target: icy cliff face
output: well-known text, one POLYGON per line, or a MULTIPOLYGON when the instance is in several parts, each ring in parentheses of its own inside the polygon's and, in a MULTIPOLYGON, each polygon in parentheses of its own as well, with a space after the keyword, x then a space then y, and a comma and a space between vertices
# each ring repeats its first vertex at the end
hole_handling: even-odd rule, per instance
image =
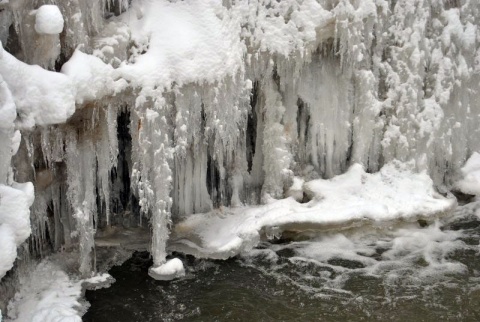
POLYGON ((85 276, 94 270, 94 237, 97 230, 107 230, 112 226, 144 225, 152 228, 152 252, 156 266, 164 264, 171 221, 224 206, 239 206, 283 198, 297 176, 306 179, 331 178, 345 172, 352 164, 361 164, 367 172, 376 172, 392 161, 411 162, 415 171, 428 173, 437 187, 444 191, 452 187, 464 162, 474 151, 480 151, 479 48, 480 3, 473 0, 261 0, 241 1, 191 0, 179 1, 67 0, 53 6, 46 1, 14 0, 0 2, 0 39, 4 48, 0 53, 0 133, 2 141, 0 160, 0 207, 7 207, 14 190, 24 194, 18 210, 0 211, 0 239, 8 239, 7 265, 0 266, 0 277, 13 265, 15 247, 24 241, 32 227, 31 248, 38 253, 46 247, 79 251, 79 271, 85 276), (8 220, 13 213, 25 223, 19 238, 16 224, 8 220), (20 186, 14 182, 33 182, 36 196, 28 219, 28 211, 33 193, 30 184, 20 186))

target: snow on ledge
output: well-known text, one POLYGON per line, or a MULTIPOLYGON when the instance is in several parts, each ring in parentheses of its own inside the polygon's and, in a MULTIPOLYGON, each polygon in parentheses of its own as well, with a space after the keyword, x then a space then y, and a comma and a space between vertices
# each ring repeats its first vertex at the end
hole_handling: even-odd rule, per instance
POLYGON ((157 280, 162 280, 166 281, 185 276, 185 270, 183 264, 181 260, 177 258, 173 258, 162 265, 155 267, 150 267, 148 274, 153 278, 157 280))
MULTIPOLYGON (((22 62, 7 52, 2 47, 0 57, 0 73, 1 77, 5 83, 2 86, 4 92, 8 89, 15 105, 18 116, 15 121, 18 128, 28 129, 32 128, 36 125, 46 125, 64 123, 75 111, 75 89, 70 78, 63 74, 46 70, 36 65, 29 65, 22 62)), ((0 115, 0 120, 3 120, 4 116, 0 115)))
POLYGON ((275 235, 286 230, 344 228, 368 222, 373 223, 397 220, 414 220, 450 212, 456 205, 456 199, 442 197, 434 190, 432 181, 426 173, 415 173, 406 165, 396 162, 385 165, 378 173, 372 174, 366 173, 360 164, 353 165, 346 173, 328 180, 318 179, 303 184, 304 193, 312 199, 307 203, 300 203, 291 197, 280 200, 275 200, 264 206, 237 208, 218 210, 203 214, 192 215, 174 227, 170 241, 170 250, 182 252, 203 258, 225 259, 251 249, 257 245, 262 235, 275 235))

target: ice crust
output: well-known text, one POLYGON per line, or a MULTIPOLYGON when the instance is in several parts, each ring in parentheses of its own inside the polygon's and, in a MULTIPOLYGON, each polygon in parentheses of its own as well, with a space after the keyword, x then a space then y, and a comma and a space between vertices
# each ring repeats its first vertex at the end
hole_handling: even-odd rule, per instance
POLYGON ((414 173, 405 165, 394 163, 385 166, 376 174, 367 174, 359 164, 355 164, 345 173, 329 180, 319 179, 307 182, 303 186, 303 191, 312 199, 308 203, 302 204, 291 198, 280 200, 273 200, 266 205, 257 207, 228 208, 204 214, 194 214, 175 226, 172 233, 170 248, 200 257, 225 259, 250 250, 259 243, 262 234, 270 238, 279 237, 284 230, 299 230, 343 228, 365 224, 377 224, 397 220, 411 221, 420 218, 425 218, 452 211, 456 204, 455 198, 446 198, 435 192, 430 177, 424 173, 414 173))

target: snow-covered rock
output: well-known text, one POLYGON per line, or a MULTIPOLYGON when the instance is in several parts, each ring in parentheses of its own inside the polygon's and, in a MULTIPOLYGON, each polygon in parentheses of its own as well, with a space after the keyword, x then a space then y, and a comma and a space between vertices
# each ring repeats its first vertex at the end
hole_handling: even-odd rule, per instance
POLYGON ((62 32, 64 25, 64 20, 61 12, 57 5, 43 5, 33 12, 35 15, 35 31, 40 34, 48 34, 50 35, 59 34, 62 32))
POLYGON ((185 276, 185 270, 183 264, 181 260, 177 258, 174 258, 169 260, 165 263, 159 266, 155 267, 150 267, 148 272, 151 277, 157 280, 171 280, 185 276))

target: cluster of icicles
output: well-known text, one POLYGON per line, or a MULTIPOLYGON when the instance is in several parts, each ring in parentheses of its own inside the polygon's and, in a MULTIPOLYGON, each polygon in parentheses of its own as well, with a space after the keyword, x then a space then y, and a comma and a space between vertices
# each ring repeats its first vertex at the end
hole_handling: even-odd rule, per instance
MULTIPOLYGON (((212 28, 220 26, 229 32, 236 31, 232 36, 238 52, 233 60, 234 70, 218 70, 217 78, 206 79, 201 75, 188 75, 181 79, 172 78, 167 86, 153 79, 128 79, 128 72, 140 64, 142 58, 155 51, 154 37, 140 41, 133 28, 124 22, 130 15, 149 22, 149 1, 107 1, 68 0, 58 4, 66 23, 62 35, 39 35, 28 28, 29 11, 36 9, 37 1, 26 0, 9 4, 0 14, 0 24, 11 26, 0 34, 5 47, 20 60, 52 70, 72 56, 76 48, 109 66, 106 70, 117 85, 98 87, 95 82, 77 85, 76 111, 64 124, 23 127, 19 152, 12 158, 16 182, 32 181, 35 185, 35 199, 32 209, 32 247, 41 253, 48 243, 54 250, 79 248, 79 271, 86 276, 92 271, 95 232, 114 226, 146 226, 152 229, 152 253, 155 266, 165 263, 170 225, 180 218, 220 207, 256 204, 272 198, 283 198, 296 175, 308 179, 329 178, 345 172, 352 163, 361 163, 368 172, 375 172, 391 160, 414 161, 417 171, 427 171, 439 189, 448 189, 468 156, 480 148, 480 115, 478 51, 480 4, 474 1, 415 0, 385 1, 381 0, 227 1, 212 9, 212 28), (117 84, 123 75, 123 87, 117 84), (123 68, 124 74, 114 74, 123 68)), ((188 6, 212 5, 192 1, 165 1, 159 1, 187 24, 196 25, 188 6)), ((209 32, 208 13, 201 22, 205 39, 223 36, 209 32)), ((205 70, 222 67, 206 66, 205 70)))

